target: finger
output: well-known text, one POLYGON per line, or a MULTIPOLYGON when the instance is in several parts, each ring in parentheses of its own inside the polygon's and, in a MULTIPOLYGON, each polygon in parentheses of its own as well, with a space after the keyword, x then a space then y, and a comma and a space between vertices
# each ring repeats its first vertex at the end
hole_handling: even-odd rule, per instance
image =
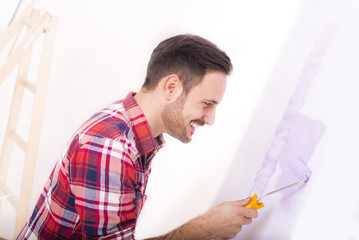
POLYGON ((251 199, 251 197, 247 197, 246 199, 236 201, 236 204, 237 202, 240 206, 244 206, 250 203, 251 199))
POLYGON ((249 218, 257 218, 258 216, 258 211, 256 209, 252 209, 246 208, 243 210, 243 216, 249 218))
POLYGON ((243 225, 247 225, 252 223, 252 218, 250 218, 244 217, 243 220, 243 225))

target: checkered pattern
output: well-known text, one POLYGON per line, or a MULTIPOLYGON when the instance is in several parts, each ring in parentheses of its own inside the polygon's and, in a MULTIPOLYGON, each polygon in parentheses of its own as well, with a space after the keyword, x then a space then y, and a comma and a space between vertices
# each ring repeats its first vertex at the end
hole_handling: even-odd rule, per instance
POLYGON ((143 113, 133 98, 134 93, 129 93, 126 98, 110 105, 93 115, 75 134, 67 149, 57 163, 48 180, 31 216, 17 239, 81 239, 85 238, 98 239, 134 239, 134 235, 136 220, 146 199, 145 190, 149 174, 151 170, 150 165, 152 158, 164 144, 163 135, 153 138, 143 113))

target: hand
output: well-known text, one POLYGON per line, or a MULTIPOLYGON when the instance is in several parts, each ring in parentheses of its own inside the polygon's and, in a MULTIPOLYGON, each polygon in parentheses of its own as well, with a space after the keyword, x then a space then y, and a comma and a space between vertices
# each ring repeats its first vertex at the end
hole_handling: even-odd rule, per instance
POLYGON ((209 211, 202 215, 193 219, 185 224, 165 235, 149 239, 152 240, 175 240, 180 239, 195 240, 214 239, 218 240, 223 239, 234 238, 241 230, 243 225, 249 224, 252 222, 252 218, 256 218, 258 214, 257 210, 243 207, 250 202, 251 198, 249 196, 246 200, 242 200, 222 203, 209 210, 209 211))
POLYGON ((243 207, 250 202, 251 198, 249 196, 247 199, 243 200, 228 202, 224 202, 216 206, 201 216, 197 218, 202 227, 206 229, 210 238, 215 239, 223 239, 234 238, 241 230, 243 225, 251 224, 253 218, 257 218, 258 214, 257 210, 243 207))

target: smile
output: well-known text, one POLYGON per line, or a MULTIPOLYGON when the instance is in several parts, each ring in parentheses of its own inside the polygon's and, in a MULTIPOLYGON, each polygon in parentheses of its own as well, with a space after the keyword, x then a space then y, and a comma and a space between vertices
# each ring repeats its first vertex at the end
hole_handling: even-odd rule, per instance
POLYGON ((192 135, 195 131, 200 125, 195 123, 195 122, 192 121, 190 124, 192 128, 192 135))

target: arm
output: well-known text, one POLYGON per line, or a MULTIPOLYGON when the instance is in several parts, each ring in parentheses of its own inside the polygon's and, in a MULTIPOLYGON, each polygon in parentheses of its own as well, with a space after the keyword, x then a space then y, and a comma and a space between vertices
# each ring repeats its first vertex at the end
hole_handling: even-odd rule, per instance
POLYGON ((198 217, 193 219, 185 224, 174 230, 166 235, 149 239, 150 240, 164 240, 187 239, 223 239, 234 238, 241 230, 243 225, 249 224, 252 222, 252 218, 256 218, 258 214, 257 210, 247 208, 243 207, 248 204, 251 198, 249 196, 246 200, 242 200, 222 203, 214 207, 204 214, 198 217))
POLYGON ((135 203, 136 193, 134 187, 136 176, 136 172, 126 149, 125 146, 113 140, 104 138, 97 138, 81 146, 72 157, 69 166, 69 175, 71 191, 75 198, 75 203, 76 211, 79 217, 80 224, 83 237, 90 237, 97 238, 102 237, 123 239, 129 236, 133 236, 137 216, 135 203))

